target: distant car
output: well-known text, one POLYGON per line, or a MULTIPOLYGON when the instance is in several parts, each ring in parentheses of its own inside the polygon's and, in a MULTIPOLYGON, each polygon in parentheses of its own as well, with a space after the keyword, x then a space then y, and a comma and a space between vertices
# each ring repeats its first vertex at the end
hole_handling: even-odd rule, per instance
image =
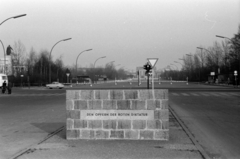
POLYGON ((51 84, 47 84, 46 87, 50 89, 57 88, 61 89, 64 88, 64 85, 58 82, 52 82, 51 84))

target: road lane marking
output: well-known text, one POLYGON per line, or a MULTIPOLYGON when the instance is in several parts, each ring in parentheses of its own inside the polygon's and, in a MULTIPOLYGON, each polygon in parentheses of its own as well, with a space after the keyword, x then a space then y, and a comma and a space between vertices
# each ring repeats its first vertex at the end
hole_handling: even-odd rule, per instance
POLYGON ((209 97, 209 94, 207 93, 198 93, 204 96, 209 97))
POLYGON ((240 96, 240 94, 238 93, 228 93, 231 95, 240 96))
POLYGON ((189 96, 189 94, 185 93, 180 93, 184 96, 189 96))
POLYGON ((218 93, 224 96, 231 96, 230 93, 221 93, 223 92, 219 93, 221 92, 218 93))
POLYGON ((198 94, 194 93, 190 93, 190 95, 197 96, 201 96, 198 94))
POLYGON ((220 97, 218 96, 222 96, 221 95, 215 92, 208 93, 211 94, 209 95, 220 97))
POLYGON ((177 93, 170 93, 175 96, 179 96, 179 94, 177 93))

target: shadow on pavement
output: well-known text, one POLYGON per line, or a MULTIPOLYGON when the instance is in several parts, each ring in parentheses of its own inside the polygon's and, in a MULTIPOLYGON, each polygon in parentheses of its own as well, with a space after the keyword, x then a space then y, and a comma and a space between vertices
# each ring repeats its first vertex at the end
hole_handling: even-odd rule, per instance
MULTIPOLYGON (((51 122, 53 123, 47 122, 43 122, 41 123, 30 123, 34 126, 46 132, 46 133, 51 134, 58 130, 62 127, 64 127, 65 130, 66 124, 67 123, 61 122, 51 122)), ((63 139, 66 139, 66 133, 62 134, 64 133, 59 133, 55 134, 55 135, 63 139)))

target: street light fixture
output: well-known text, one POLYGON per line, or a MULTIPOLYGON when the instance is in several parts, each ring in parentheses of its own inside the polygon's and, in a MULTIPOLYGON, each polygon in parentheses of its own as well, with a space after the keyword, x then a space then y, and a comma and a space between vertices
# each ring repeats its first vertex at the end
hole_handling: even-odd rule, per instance
MULTIPOLYGON (((199 56, 201 60, 202 65, 201 68, 202 70, 203 68, 203 58, 201 58, 202 56, 202 51, 203 49, 209 52, 210 54, 211 52, 210 51, 204 48, 200 47, 196 47, 196 48, 201 50, 201 57, 199 56)), ((199 70, 199 78, 201 82, 201 70, 199 70)))
MULTIPOLYGON (((106 56, 102 56, 104 57, 101 57, 95 60, 94 65, 94 69, 95 67, 95 65, 98 60, 102 58, 106 58, 106 56)), ((92 78, 95 79, 95 76, 92 78)), ((95 74, 95 69, 94 72, 95 74)), ((93 82, 94 84, 94 81, 93 82)))
POLYGON ((226 38, 226 37, 218 35, 215 36, 221 38, 226 38))
POLYGON ((109 62, 105 65, 111 64, 109 63, 114 63, 116 61, 110 61, 112 62, 109 62))
POLYGON ((59 43, 63 41, 71 40, 73 38, 66 38, 68 39, 64 39, 59 41, 55 44, 54 45, 51 49, 49 57, 49 83, 51 83, 51 60, 50 62, 51 58, 51 54, 54 47, 59 43))
POLYGON ((98 58, 94 63, 94 67, 95 69, 95 65, 98 60, 102 58, 106 58, 106 56, 105 56, 98 58))
POLYGON ((19 15, 8 18, 2 22, 1 22, 0 26, 1 25, 6 21, 10 19, 15 19, 21 17, 26 16, 26 14, 22 14, 20 15, 19 15))
POLYGON ((173 62, 178 63, 182 65, 183 68, 183 64, 179 62, 175 61, 173 62))
POLYGON ((82 53, 87 51, 91 51, 93 49, 88 49, 86 50, 85 50, 79 53, 79 54, 76 59, 76 77, 77 75, 77 62, 79 57, 82 53))
POLYGON ((210 53, 211 55, 212 53, 212 52, 206 49, 201 47, 197 47, 197 48, 202 50, 202 49, 210 53))
POLYGON ((178 71, 178 67, 174 64, 169 64, 176 67, 178 71))
POLYGON ((240 45, 240 43, 237 43, 235 42, 231 39, 230 38, 218 35, 215 36, 219 38, 223 38, 227 39, 233 43, 240 45))

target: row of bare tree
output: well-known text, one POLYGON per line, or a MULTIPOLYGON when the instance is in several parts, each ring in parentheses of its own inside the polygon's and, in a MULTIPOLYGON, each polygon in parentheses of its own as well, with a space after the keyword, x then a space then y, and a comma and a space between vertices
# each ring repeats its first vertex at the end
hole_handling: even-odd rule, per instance
POLYGON ((97 79, 101 76, 105 76, 111 80, 117 78, 123 79, 127 78, 128 74, 124 69, 120 68, 121 69, 116 69, 112 63, 108 64, 104 67, 93 68, 93 64, 86 68, 78 68, 77 72, 74 64, 71 66, 65 66, 61 56, 54 61, 49 60, 49 51, 45 50, 41 50, 38 54, 32 47, 28 54, 23 43, 19 40, 20 41, 15 42, 13 46, 13 52, 11 53, 12 59, 12 63, 13 67, 20 67, 24 66, 25 69, 20 69, 12 73, 14 74, 8 78, 16 85, 21 85, 22 80, 27 86, 29 82, 32 85, 44 85, 49 82, 49 62, 51 62, 51 81, 58 81, 62 83, 71 82, 71 79, 79 75, 84 76, 82 75, 89 76, 93 80, 97 79), (67 77, 66 73, 70 73, 69 82, 67 77))
POLYGON ((184 55, 180 62, 175 61, 176 67, 177 63, 182 65, 182 70, 174 70, 173 67, 168 66, 168 70, 163 73, 162 77, 175 79, 176 80, 186 80, 187 77, 189 81, 207 81, 212 80, 225 83, 229 82, 236 83, 235 78, 234 71, 238 71, 238 78, 240 71, 240 24, 238 32, 235 36, 230 39, 226 39, 220 43, 218 42, 214 42, 213 45, 206 48, 202 46, 197 48, 195 53, 193 55, 192 53, 184 55), (215 76, 211 76, 211 72, 215 72, 215 76))

